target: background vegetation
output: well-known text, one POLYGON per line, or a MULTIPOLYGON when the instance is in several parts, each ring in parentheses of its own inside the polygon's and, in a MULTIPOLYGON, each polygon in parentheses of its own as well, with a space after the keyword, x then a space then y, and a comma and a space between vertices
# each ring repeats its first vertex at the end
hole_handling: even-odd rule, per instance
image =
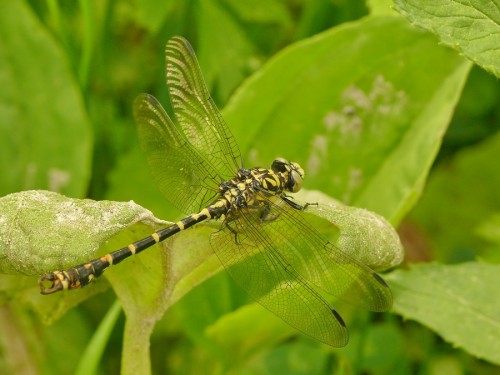
POLYGON ((436 8, 433 1, 271 1, 203 0, 154 2, 150 0, 81 2, 47 1, 2 2, 0 17, 0 165, 0 273, 0 373, 237 373, 244 374, 405 373, 494 374, 500 362, 500 261, 499 84, 498 40, 500 19, 499 1, 444 2, 436 8), (172 35, 183 35, 192 42, 211 93, 234 133, 248 165, 266 165, 278 155, 300 162, 308 172, 305 188, 378 213, 398 228, 405 247, 406 263, 384 275, 394 293, 394 307, 390 313, 376 314, 349 308, 342 311, 352 336, 348 347, 337 350, 308 339, 251 301, 220 272, 207 244, 208 227, 190 230, 160 250, 151 250, 108 272, 103 280, 81 291, 40 297, 36 283, 38 276, 54 268, 71 266, 146 235, 161 224, 143 206, 164 220, 175 221, 180 216, 155 189, 138 146, 131 105, 138 92, 150 92, 168 107, 164 75, 164 44, 172 35))

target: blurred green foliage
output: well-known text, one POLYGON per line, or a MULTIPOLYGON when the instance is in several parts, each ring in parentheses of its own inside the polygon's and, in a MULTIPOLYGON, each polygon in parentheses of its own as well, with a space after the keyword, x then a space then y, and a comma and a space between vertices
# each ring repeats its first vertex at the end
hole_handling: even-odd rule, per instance
MULTIPOLYGON (((498 169, 500 93, 497 77, 500 56, 492 41, 499 32, 500 16, 494 2, 468 1, 466 7, 450 0, 440 9, 431 2, 396 1, 397 15, 388 1, 262 0, 123 1, 75 2, 50 0, 3 2, 0 18, 0 195, 34 189, 52 190, 72 198, 136 202, 170 222, 180 217, 155 188, 138 145, 131 104, 139 92, 151 92, 168 108, 168 96, 164 81, 164 45, 172 35, 182 35, 192 42, 208 86, 241 146, 247 165, 267 165, 276 155, 299 161, 307 170, 306 188, 319 190, 344 202, 375 211, 399 227, 409 266, 386 275, 395 299, 393 312, 374 315, 347 307, 342 311, 351 332, 350 344, 344 349, 333 349, 302 336, 252 302, 221 273, 194 287, 198 282, 215 273, 218 262, 204 253, 178 258, 177 269, 186 269, 184 290, 191 292, 164 313, 172 301, 161 299, 166 280, 148 280, 144 284, 155 290, 155 299, 140 299, 145 295, 137 269, 159 269, 170 256, 144 253, 136 261, 106 275, 114 287, 112 291, 104 281, 75 294, 40 297, 36 288, 37 271, 54 257, 73 266, 73 254, 47 255, 47 259, 34 259, 24 252, 22 277, 5 266, 12 239, 32 230, 24 226, 0 234, 0 373, 235 373, 246 374, 406 373, 494 374, 500 362, 500 307, 498 303, 500 232, 500 174, 498 169), (41 316, 62 317, 50 326, 42 325, 41 316), (115 294, 122 304, 127 316, 119 315, 115 294)), ((137 224, 99 249, 104 253, 148 233, 150 228, 137 224)), ((190 251, 204 246, 204 227, 174 241, 173 247, 190 251)), ((55 225, 45 231, 48 243, 61 234, 55 225)), ((90 223, 80 235, 93 237, 90 223)), ((103 213, 119 204, 107 201, 103 213)), ((121 218, 120 225, 127 226, 135 219, 121 218)), ((85 250, 73 247, 86 260, 85 250)))

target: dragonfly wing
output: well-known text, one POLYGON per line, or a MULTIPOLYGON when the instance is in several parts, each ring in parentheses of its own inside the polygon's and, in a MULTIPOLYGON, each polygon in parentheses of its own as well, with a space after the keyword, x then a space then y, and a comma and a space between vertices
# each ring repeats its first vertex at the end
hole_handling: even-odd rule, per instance
POLYGON ((239 286, 263 306, 293 327, 318 340, 335 347, 341 347, 347 344, 348 334, 345 324, 339 314, 330 306, 274 247, 274 239, 270 238, 265 231, 259 231, 254 225, 252 218, 244 215, 227 222, 228 228, 215 233, 211 236, 211 243, 215 252, 227 271, 239 286))
POLYGON ((138 127, 139 138, 154 180, 161 193, 167 198, 180 210, 186 213, 197 212, 212 201, 217 192, 217 173, 209 163, 198 153, 174 124, 159 102, 152 96, 148 94, 139 94, 134 103, 134 117, 138 127))
MULTIPOLYGON (((267 202, 270 207, 269 216, 275 220, 262 220, 254 225, 259 225, 259 230, 266 232, 269 237, 273 239, 273 246, 280 255, 288 261, 304 278, 324 291, 348 303, 374 311, 388 311, 392 305, 392 295, 390 289, 380 276, 368 267, 355 259, 324 238, 305 218, 303 212, 293 208, 279 197, 273 197, 267 202)), ((262 201, 267 197, 259 196, 262 201)))
POLYGON ((203 79, 202 73, 193 50, 188 41, 178 36, 170 39, 166 46, 166 78, 170 96, 176 119, 185 136, 200 155, 219 172, 222 180, 232 179, 241 166, 241 155, 237 143, 212 99, 203 79))

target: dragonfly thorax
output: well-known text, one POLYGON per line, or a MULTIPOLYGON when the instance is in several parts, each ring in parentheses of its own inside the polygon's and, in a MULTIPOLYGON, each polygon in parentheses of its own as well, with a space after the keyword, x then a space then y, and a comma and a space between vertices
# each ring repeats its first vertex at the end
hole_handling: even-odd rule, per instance
POLYGON ((271 169, 260 168, 240 169, 237 174, 232 180, 222 182, 219 187, 219 194, 221 198, 227 202, 226 207, 233 211, 245 208, 249 208, 254 209, 263 207, 266 203, 265 200, 271 196, 283 196, 288 192, 294 193, 300 190, 304 173, 303 169, 297 163, 285 161, 285 159, 279 158, 272 163, 271 169))

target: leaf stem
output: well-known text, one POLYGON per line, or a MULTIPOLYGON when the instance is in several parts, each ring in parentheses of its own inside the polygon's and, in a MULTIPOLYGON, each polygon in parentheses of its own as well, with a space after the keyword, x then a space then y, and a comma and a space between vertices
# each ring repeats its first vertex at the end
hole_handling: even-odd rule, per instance
POLYGON ((120 302, 116 300, 107 313, 94 334, 81 358, 76 370, 75 375, 89 375, 97 373, 97 369, 110 335, 119 316, 122 309, 120 302))

